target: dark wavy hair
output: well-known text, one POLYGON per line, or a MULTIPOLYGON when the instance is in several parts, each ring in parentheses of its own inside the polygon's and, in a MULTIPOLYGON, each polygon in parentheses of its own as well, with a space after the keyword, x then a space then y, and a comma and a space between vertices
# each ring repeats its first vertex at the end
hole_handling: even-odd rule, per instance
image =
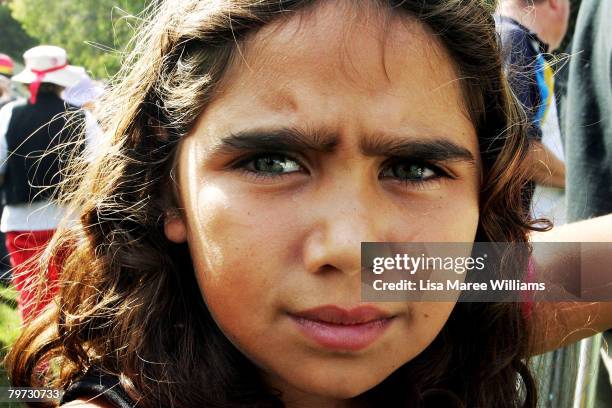
MULTIPOLYGON (((88 163, 64 190, 72 208, 80 214, 80 223, 59 230, 48 250, 47 260, 62 251, 69 253, 62 266, 59 294, 45 312, 26 327, 6 359, 14 386, 45 384, 64 388, 92 367, 120 377, 123 387, 143 407, 196 407, 283 406, 279 393, 264 386, 254 365, 225 338, 209 314, 199 291, 187 246, 169 243, 163 232, 164 214, 175 204, 166 198, 173 185, 172 170, 177 143, 188 133, 209 101, 242 40, 270 22, 288 18, 320 2, 312 0, 235 0, 223 2, 184 0, 155 2, 137 36, 115 84, 103 102, 101 121, 107 139, 96 158, 88 163), (47 364, 57 369, 43 371, 47 364)), ((526 242, 531 223, 522 203, 527 149, 523 114, 509 90, 503 71, 491 10, 482 0, 367 0, 389 13, 399 13, 422 22, 450 53, 460 81, 467 109, 477 132, 483 167, 477 242, 526 242)), ((441 332, 427 349, 359 398, 375 406, 536 407, 536 387, 524 358, 529 354, 529 328, 519 303, 458 303, 441 332)))

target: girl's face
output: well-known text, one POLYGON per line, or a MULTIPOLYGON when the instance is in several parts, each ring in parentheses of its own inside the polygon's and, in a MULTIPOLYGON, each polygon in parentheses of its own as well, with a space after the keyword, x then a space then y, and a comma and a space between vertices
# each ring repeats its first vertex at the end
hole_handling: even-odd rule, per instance
POLYGON ((472 242, 478 225, 478 199, 481 167, 476 132, 466 112, 458 78, 448 54, 424 26, 408 17, 391 17, 374 10, 354 10, 345 2, 324 2, 318 8, 267 26, 242 44, 213 99, 190 134, 180 144, 178 156, 179 188, 184 217, 169 217, 164 228, 169 239, 177 242, 188 241, 201 292, 213 317, 226 336, 259 367, 267 383, 283 391, 284 401, 303 399, 310 406, 317 399, 347 399, 370 389, 425 349, 439 333, 453 308, 453 303, 360 303, 360 242, 472 242))

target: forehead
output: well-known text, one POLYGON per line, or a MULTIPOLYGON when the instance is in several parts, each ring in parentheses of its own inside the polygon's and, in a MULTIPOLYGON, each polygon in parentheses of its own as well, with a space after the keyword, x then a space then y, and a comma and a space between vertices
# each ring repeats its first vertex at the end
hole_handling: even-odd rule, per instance
MULTIPOLYGON (((409 123, 413 129, 427 129, 436 123, 438 133, 456 132, 458 122, 464 130, 474 133, 464 102, 459 79, 451 57, 428 28, 412 16, 376 6, 371 2, 325 1, 307 9, 287 15, 267 25, 240 43, 211 103, 203 116, 209 118, 222 110, 222 117, 233 118, 232 131, 242 122, 264 127, 270 125, 269 121, 304 122, 296 125, 337 127, 342 118, 379 118, 378 123, 352 123, 366 128, 389 125, 397 128, 409 123)), ((297 123, 283 123, 290 127, 297 123)))

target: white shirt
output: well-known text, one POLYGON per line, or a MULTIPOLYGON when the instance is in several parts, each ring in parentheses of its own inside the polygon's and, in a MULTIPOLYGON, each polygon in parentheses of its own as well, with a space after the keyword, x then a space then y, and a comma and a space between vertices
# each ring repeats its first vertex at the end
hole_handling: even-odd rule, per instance
MULTIPOLYGON (((564 189, 536 184, 532 201, 532 212, 534 218, 546 218, 552 221, 555 226, 566 224, 566 218, 565 191, 564 189)), ((553 154, 562 161, 564 161, 564 156, 563 145, 561 140, 555 99, 553 94, 551 105, 542 125, 542 144, 548 148, 553 154)))
MULTIPOLYGON (((52 201, 44 200, 31 203, 5 206, 0 221, 0 231, 4 232, 15 231, 32 231, 51 230, 56 229, 65 214, 65 209, 52 201)), ((6 170, 8 155, 8 146, 6 136, 13 109, 13 108, 22 101, 14 101, 3 106, 0 110, 0 174, 4 174, 6 170)), ((102 133, 94 117, 87 111, 85 111, 85 119, 86 145, 91 151, 91 146, 97 145, 100 141, 102 137, 102 133)))

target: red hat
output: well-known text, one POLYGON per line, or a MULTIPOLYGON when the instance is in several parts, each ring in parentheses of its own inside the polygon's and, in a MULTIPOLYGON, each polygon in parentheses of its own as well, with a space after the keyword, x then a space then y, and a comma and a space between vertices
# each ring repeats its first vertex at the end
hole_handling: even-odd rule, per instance
POLYGON ((13 61, 8 55, 4 54, 0 54, 0 74, 8 76, 12 75, 14 67, 14 65, 13 61))

